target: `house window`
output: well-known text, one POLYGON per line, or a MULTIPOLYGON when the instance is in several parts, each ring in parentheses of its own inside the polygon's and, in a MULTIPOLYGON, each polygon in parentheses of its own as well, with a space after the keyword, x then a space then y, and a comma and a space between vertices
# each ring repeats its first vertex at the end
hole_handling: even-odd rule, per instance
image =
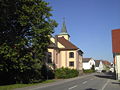
POLYGON ((69 66, 74 66, 74 62, 69 62, 69 66))
POLYGON ((74 58, 74 52, 70 52, 69 54, 69 58, 74 58))
POLYGON ((52 53, 50 52, 48 52, 48 59, 47 63, 52 63, 52 53))

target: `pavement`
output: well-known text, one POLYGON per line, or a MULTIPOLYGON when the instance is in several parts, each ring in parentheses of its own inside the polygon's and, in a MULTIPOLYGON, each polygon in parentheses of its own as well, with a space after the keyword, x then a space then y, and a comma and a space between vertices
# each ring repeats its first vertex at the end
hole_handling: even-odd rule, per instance
POLYGON ((41 84, 39 85, 33 86, 22 88, 14 89, 17 90, 120 90, 120 82, 119 82, 116 80, 114 80, 114 76, 112 74, 106 73, 92 73, 94 74, 90 74, 81 76, 74 78, 68 79, 56 80, 56 82, 49 83, 45 84, 41 84))

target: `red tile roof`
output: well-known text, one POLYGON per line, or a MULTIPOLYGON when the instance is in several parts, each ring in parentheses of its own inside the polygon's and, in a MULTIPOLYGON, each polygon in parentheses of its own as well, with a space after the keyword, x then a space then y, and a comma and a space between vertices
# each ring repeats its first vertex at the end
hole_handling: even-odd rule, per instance
POLYGON ((115 29, 117 30, 112 30, 112 52, 115 53, 120 53, 120 29, 115 29))
POLYGON ((73 44, 69 41, 67 40, 63 37, 58 37, 58 42, 59 42, 66 48, 60 48, 63 49, 68 49, 73 50, 80 49, 78 47, 73 44))
POLYGON ((103 62, 102 60, 103 64, 107 65, 111 65, 112 64, 108 61, 104 60, 103 62))
POLYGON ((100 61, 105 65, 106 65, 110 66, 112 64, 108 61, 106 60, 95 60, 95 61, 98 67, 98 63, 100 63, 100 61))

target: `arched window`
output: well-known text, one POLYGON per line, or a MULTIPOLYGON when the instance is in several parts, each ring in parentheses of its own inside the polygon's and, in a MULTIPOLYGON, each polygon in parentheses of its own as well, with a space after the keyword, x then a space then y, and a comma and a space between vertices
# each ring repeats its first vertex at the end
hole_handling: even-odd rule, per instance
POLYGON ((69 58, 74 58, 74 52, 70 52, 69 54, 69 58))

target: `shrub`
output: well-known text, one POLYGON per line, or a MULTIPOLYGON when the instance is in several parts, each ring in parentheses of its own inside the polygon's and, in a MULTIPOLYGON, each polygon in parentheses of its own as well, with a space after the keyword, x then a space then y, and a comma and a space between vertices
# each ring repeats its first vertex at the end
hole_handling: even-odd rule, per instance
POLYGON ((56 69, 55 73, 55 77, 59 79, 65 79, 69 78, 76 77, 80 74, 79 73, 78 71, 74 69, 65 68, 61 67, 63 68, 56 69))
POLYGON ((95 66, 93 64, 91 70, 93 70, 94 73, 95 71, 95 66))
POLYGON ((54 71, 50 68, 45 65, 43 65, 41 70, 42 78, 43 80, 50 79, 54 79, 55 78, 54 71))
POLYGON ((93 73, 95 71, 91 69, 87 69, 89 70, 83 70, 84 73, 93 73))

